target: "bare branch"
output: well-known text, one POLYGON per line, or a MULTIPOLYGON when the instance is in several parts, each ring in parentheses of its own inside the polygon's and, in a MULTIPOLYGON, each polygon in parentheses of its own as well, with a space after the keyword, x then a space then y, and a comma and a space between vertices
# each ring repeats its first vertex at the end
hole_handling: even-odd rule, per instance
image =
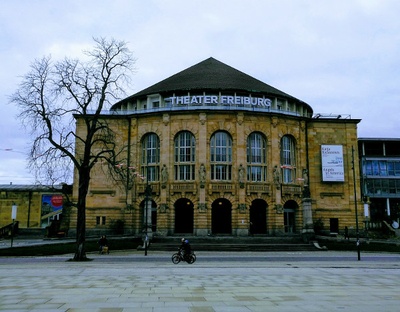
MULTIPOLYGON (((135 61, 125 42, 101 38, 95 40, 94 50, 85 53, 89 56, 90 60, 86 62, 66 58, 53 64, 50 57, 44 57, 33 62, 28 73, 23 77, 18 89, 10 98, 10 102, 16 104, 20 110, 19 116, 24 126, 30 130, 33 141, 29 159, 30 166, 35 173, 38 180, 54 183, 58 182, 65 182, 71 178, 73 169, 71 163, 76 170, 78 184, 78 212, 77 239, 80 243, 84 242, 85 234, 85 217, 86 197, 88 190, 91 171, 95 164, 100 160, 106 160, 108 164, 115 162, 117 156, 115 135, 106 122, 102 119, 101 112, 122 95, 125 95, 124 90, 129 84, 135 61), (78 136, 76 127, 81 127, 82 135, 78 136)), ((80 247, 78 257, 82 257, 84 253, 80 247)))

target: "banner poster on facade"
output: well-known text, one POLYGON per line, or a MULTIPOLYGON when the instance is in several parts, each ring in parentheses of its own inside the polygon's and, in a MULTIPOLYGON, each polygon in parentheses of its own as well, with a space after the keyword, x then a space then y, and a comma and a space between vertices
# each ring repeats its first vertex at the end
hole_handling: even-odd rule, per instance
POLYGON ((62 209, 63 207, 63 196, 60 194, 52 194, 50 195, 42 195, 42 199, 41 216, 43 216, 62 209))
POLYGON ((342 145, 321 145, 322 172, 322 182, 344 182, 344 170, 343 153, 343 149, 342 145))

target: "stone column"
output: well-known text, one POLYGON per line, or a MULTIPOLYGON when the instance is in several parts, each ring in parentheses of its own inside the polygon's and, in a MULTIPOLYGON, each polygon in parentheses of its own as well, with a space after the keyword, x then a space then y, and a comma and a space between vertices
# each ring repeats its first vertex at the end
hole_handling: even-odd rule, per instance
POLYGON ((244 114, 241 112, 237 114, 236 133, 237 156, 236 161, 237 174, 236 179, 236 189, 238 201, 237 212, 236 214, 237 218, 233 220, 233 213, 232 216, 232 228, 237 231, 234 233, 238 236, 249 236, 249 229, 250 217, 248 211, 246 207, 246 188, 247 178, 246 169, 243 164, 246 164, 246 144, 246 140, 244 122, 244 114))
POLYGON ((207 221, 208 219, 207 217, 209 212, 207 208, 206 199, 207 193, 206 191, 207 187, 207 181, 209 181, 209 168, 206 167, 207 161, 207 129, 206 125, 207 115, 204 113, 199 113, 199 135, 198 152, 199 158, 197 162, 198 167, 197 178, 199 182, 198 189, 199 198, 198 203, 198 207, 195 222, 195 235, 202 236, 207 236, 209 233, 209 225, 207 221))

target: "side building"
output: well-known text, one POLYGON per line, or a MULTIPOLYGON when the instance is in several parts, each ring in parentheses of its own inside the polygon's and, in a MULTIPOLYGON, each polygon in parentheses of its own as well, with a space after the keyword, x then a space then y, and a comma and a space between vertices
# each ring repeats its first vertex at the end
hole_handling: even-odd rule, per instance
POLYGON ((400 221, 400 139, 396 138, 360 138, 358 141, 359 149, 361 172, 361 188, 364 210, 363 215, 363 219, 366 224, 367 229, 381 229, 386 226, 391 226, 398 229, 400 221))
POLYGON ((63 209, 65 205, 65 194, 71 196, 72 187, 67 185, 50 186, 40 185, 22 185, 6 184, 0 186, 0 236, 9 236, 10 227, 15 220, 20 232, 29 235, 44 235, 49 236, 56 235, 62 226, 65 235, 69 225, 68 214, 69 209, 63 209), (61 224, 64 218, 64 225, 61 224))
MULTIPOLYGON (((127 234, 169 235, 186 234, 202 236, 211 235, 245 236, 250 234, 265 235, 290 235, 294 233, 313 233, 313 223, 324 224, 323 230, 336 233, 343 230, 345 226, 355 227, 355 201, 361 203, 360 198, 355 198, 354 187, 360 187, 358 162, 357 138, 357 125, 360 121, 349 116, 314 114, 312 107, 306 103, 223 63, 213 58, 209 58, 135 94, 115 104, 101 116, 116 135, 116 143, 120 157, 110 172, 106 163, 99 162, 92 173, 86 211, 87 230, 93 234, 104 233, 117 227, 127 234), (353 179, 353 162, 357 175, 353 179)), ((77 135, 85 131, 82 118, 90 118, 90 114, 86 116, 77 116, 77 135)), ((70 230, 76 227, 76 211, 72 210, 70 230)), ((77 176, 75 176, 73 194, 77 194, 77 176)), ((75 152, 81 153, 78 144, 75 152)))

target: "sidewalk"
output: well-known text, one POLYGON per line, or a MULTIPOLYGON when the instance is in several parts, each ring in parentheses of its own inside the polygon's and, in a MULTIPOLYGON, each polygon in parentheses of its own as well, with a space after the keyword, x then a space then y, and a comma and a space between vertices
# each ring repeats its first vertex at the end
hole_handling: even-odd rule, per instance
POLYGON ((206 312, 277 311, 364 311, 397 311, 400 300, 399 286, 400 255, 394 254, 362 254, 362 261, 356 261, 356 254, 347 252, 271 252, 265 253, 197 252, 197 261, 193 264, 181 263, 175 266, 171 261, 171 254, 167 252, 149 252, 147 257, 141 251, 130 250, 113 252, 109 255, 89 254, 93 261, 76 263, 67 261, 72 255, 45 257, 0 258, 0 311, 55 311, 82 312, 86 311, 113 312, 137 311, 142 312, 206 312))

